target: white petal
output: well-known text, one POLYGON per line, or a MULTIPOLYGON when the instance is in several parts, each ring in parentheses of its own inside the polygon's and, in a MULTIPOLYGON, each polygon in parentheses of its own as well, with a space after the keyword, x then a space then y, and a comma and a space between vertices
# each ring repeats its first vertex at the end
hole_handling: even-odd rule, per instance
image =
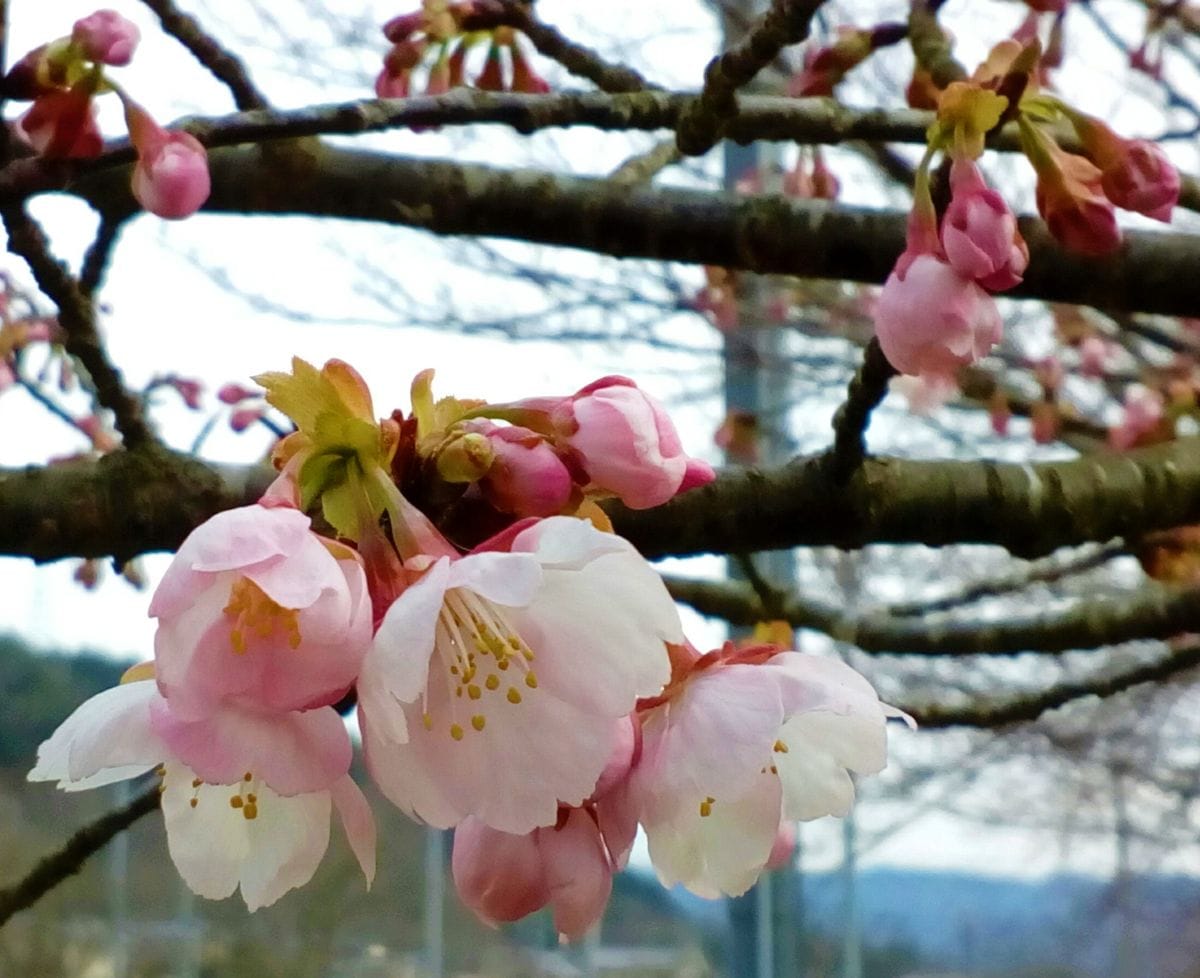
POLYGON ((532 555, 521 553, 485 552, 466 556, 452 563, 448 588, 461 587, 474 592, 486 599, 505 606, 525 606, 532 600, 542 583, 542 571, 539 563, 532 555))
POLYGON ((849 811, 854 799, 854 785, 846 769, 866 774, 875 773, 886 765, 886 733, 882 713, 873 719, 859 714, 843 715, 818 711, 799 715, 786 722, 779 737, 788 747, 787 754, 776 754, 775 762, 783 782, 785 795, 784 809, 786 818, 808 820, 828 815, 843 816, 849 811))
POLYGON ((708 898, 744 893, 756 881, 767 861, 780 823, 781 797, 779 778, 769 773, 761 773, 743 797, 732 799, 717 796, 707 817, 700 814, 700 799, 696 800, 695 806, 670 821, 644 823, 652 862, 663 885, 668 886, 680 883, 697 895, 708 898))
POLYGON ((245 902, 251 911, 272 903, 288 891, 309 881, 328 846, 330 803, 330 792, 313 792, 284 799, 262 784, 254 785, 258 815, 252 819, 245 818, 246 805, 236 808, 229 803, 241 786, 218 786, 203 784, 194 788, 194 773, 181 764, 167 764, 162 801, 170 855, 190 889, 202 896, 216 900, 230 895, 240 884, 245 902))
POLYGON ((377 838, 374 818, 366 798, 355 782, 348 775, 333 784, 331 788, 332 799, 346 834, 347 839, 365 877, 369 888, 374 879, 376 868, 376 846, 377 838))
POLYGON ((543 567, 567 570, 580 569, 593 559, 605 553, 624 552, 631 547, 624 539, 614 534, 599 531, 589 521, 571 517, 551 517, 537 522, 518 534, 513 540, 512 551, 533 553, 543 567))
POLYGON ((678 613, 658 575, 638 554, 624 550, 597 557, 580 570, 545 569, 544 585, 528 608, 511 610, 508 618, 535 654, 539 680, 582 709, 613 717, 629 714, 637 697, 657 695, 669 678, 670 667, 663 642, 682 642, 678 613))
POLYGON ((439 828, 452 828, 466 815, 449 801, 436 778, 437 773, 422 766, 420 756, 409 743, 387 737, 385 726, 377 724, 371 711, 366 708, 366 703, 360 703, 359 721, 366 764, 372 779, 385 797, 411 818, 439 828))
POLYGON ((642 758, 631 775, 648 816, 663 819, 678 809, 690 810, 705 796, 741 796, 758 777, 761 770, 772 762, 772 749, 784 719, 776 675, 758 665, 715 666, 694 676, 674 699, 644 714, 642 758))
POLYGON ((419 696, 425 686, 435 639, 435 628, 450 579, 450 560, 443 558, 434 564, 389 607, 377 631, 366 661, 386 691, 402 702, 410 702, 419 696))
POLYGON ((147 680, 124 684, 105 690, 81 704, 38 749, 37 763, 27 778, 32 781, 58 780, 60 787, 70 790, 82 790, 135 776, 153 768, 168 756, 167 748, 150 729, 150 702, 160 699, 154 681, 147 680))

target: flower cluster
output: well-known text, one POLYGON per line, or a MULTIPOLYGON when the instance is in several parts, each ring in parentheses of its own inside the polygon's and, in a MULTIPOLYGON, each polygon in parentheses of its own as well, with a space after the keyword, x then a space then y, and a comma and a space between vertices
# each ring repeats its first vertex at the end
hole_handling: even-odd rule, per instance
POLYGON ((376 94, 382 98, 404 98, 412 94, 414 70, 428 62, 424 94, 439 95, 452 89, 469 85, 488 91, 511 91, 535 94, 549 92, 549 86, 531 65, 513 28, 495 23, 495 17, 472 0, 422 0, 422 8, 394 17, 383 26, 383 33, 391 45, 375 83, 376 94), (486 45, 487 51, 482 68, 472 81, 467 75, 467 59, 472 50, 486 45))
POLYGON ((378 420, 360 375, 338 360, 319 369, 295 359, 292 371, 259 376, 267 401, 297 426, 273 451, 279 476, 257 504, 215 515, 186 539, 153 596, 154 659, 80 707, 41 747, 31 777, 75 790, 158 770, 171 857, 195 893, 223 898, 239 887, 251 910, 308 881, 326 850, 331 812, 336 811, 368 882, 374 873, 375 829, 369 805, 350 775, 353 745, 337 709, 356 703, 366 769, 382 794, 408 816, 456 831, 452 873, 464 902, 487 921, 511 920, 550 904, 560 934, 578 937, 598 919, 641 823, 661 878, 707 895, 743 892, 769 862, 784 820, 845 813, 854 793, 848 772, 875 773, 885 762, 885 708, 865 680, 842 663, 763 645, 701 654, 688 644, 662 580, 628 542, 609 531, 596 497, 614 496, 629 506, 654 506, 714 477, 709 466, 687 456, 663 407, 625 378, 605 377, 566 397, 536 397, 498 404, 432 397, 430 370, 414 380, 412 411, 378 420))
MULTIPOLYGON (((918 168, 906 247, 884 287, 876 309, 876 333, 886 357, 898 371, 949 386, 957 369, 987 354, 1002 336, 1000 315, 989 293, 1010 288, 1020 282, 1030 256, 1006 201, 986 183, 975 162, 983 154, 985 137, 1004 122, 1016 120, 1023 150, 1037 173, 1036 204, 1052 235, 1066 247, 1086 254, 1103 255, 1118 247, 1122 238, 1114 213, 1114 205, 1167 222, 1180 191, 1180 175, 1154 143, 1121 138, 1100 121, 1037 89, 1046 67, 1057 62, 1057 51, 1043 52, 1029 21, 1019 30, 1029 43, 1012 38, 997 45, 968 81, 954 81, 938 92, 927 75, 920 87, 923 103, 936 101, 937 117, 929 131, 927 151, 918 168), (939 216, 930 189, 930 164, 937 153, 946 155, 950 203, 939 216), (1083 155, 1064 150, 1056 140, 1052 123, 1072 126, 1083 155)), ((1029 4, 1035 11, 1061 13, 1064 4, 1029 4)))
POLYGON ((204 147, 189 133, 165 130, 107 74, 105 68, 129 65, 140 38, 138 27, 113 10, 100 10, 76 22, 71 34, 40 46, 22 57, 0 82, 0 89, 7 98, 33 103, 17 121, 15 131, 42 157, 75 159, 98 156, 102 150, 102 139, 93 103, 95 96, 113 91, 123 102, 129 137, 139 157, 132 176, 132 193, 145 209, 163 218, 176 219, 194 214, 209 196, 210 180, 204 147))

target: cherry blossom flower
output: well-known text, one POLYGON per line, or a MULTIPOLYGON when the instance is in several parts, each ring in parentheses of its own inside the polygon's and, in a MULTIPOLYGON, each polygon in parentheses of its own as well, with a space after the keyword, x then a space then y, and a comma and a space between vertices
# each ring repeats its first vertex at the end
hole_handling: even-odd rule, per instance
POLYGON ((102 9, 76 21, 74 25, 71 40, 88 60, 116 67, 129 65, 140 38, 140 33, 136 25, 111 9, 102 9))
POLYGON ((1070 111, 1069 117, 1089 158, 1100 169, 1100 184, 1108 199, 1118 207, 1140 213, 1160 221, 1169 222, 1181 188, 1181 179, 1178 171, 1158 145, 1146 140, 1131 140, 1122 138, 1100 120, 1076 111, 1070 111))
POLYGON ((681 884, 702 897, 744 893, 754 882, 769 860, 783 820, 806 820, 848 813, 855 793, 849 773, 878 773, 886 764, 885 719, 903 714, 880 703, 868 681, 840 661, 762 646, 740 650, 730 646, 703 656, 688 648, 672 647, 673 680, 663 694, 639 705, 643 749, 628 778, 628 800, 647 835, 651 859, 663 885, 681 884))
POLYGON ((626 541, 573 517, 556 517, 518 525, 464 558, 410 557, 405 569, 420 576, 385 610, 359 681, 360 718, 368 767, 384 794, 406 813, 439 827, 452 827, 471 814, 492 828, 518 835, 556 822, 559 805, 578 806, 591 795, 615 745, 614 720, 631 713, 637 698, 657 694, 671 671, 663 643, 682 640, 677 612, 658 576, 626 541))
POLYGON ((327 849, 331 808, 336 808, 369 886, 374 874, 375 828, 367 802, 347 773, 351 756, 350 740, 341 719, 331 707, 304 713, 267 714, 229 707, 204 720, 188 721, 176 716, 152 680, 141 680, 108 689, 82 704, 40 747, 30 781, 55 781, 67 792, 86 789, 138 776, 157 767, 162 778, 162 803, 170 855, 188 886, 200 896, 221 900, 239 888, 250 911, 267 905, 310 879, 327 849))
POLYGON ((187 132, 163 130, 138 104, 125 99, 126 118, 131 140, 138 154, 138 161, 133 171, 132 193, 145 209, 165 219, 182 219, 195 213, 209 197, 211 185, 205 148, 197 139, 187 132))
POLYGON ((336 703, 354 683, 371 638, 372 618, 365 574, 358 556, 349 548, 311 532, 309 517, 291 508, 255 505, 218 513, 191 533, 180 548, 151 600, 150 615, 159 620, 155 641, 158 684, 179 715, 200 716, 220 702, 234 702, 282 712, 336 703))
POLYGON ((922 254, 915 258, 905 272, 893 271, 880 293, 875 312, 876 334, 887 360, 901 373, 924 376, 951 377, 960 366, 972 363, 989 352, 1002 336, 1003 324, 993 298, 974 281, 961 275, 948 263, 931 254, 922 254))

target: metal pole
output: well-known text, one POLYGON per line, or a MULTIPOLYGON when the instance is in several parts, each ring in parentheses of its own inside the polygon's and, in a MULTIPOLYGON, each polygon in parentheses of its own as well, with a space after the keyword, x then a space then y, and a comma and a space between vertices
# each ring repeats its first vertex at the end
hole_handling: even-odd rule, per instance
POLYGON ((424 861, 425 885, 424 939, 427 974, 432 978, 444 978, 444 907, 445 885, 445 845, 442 831, 428 826, 425 836, 425 857, 424 861))
POLYGON ((843 871, 845 906, 845 917, 843 937, 842 978, 862 978, 863 972, 862 957, 861 918, 857 884, 857 861, 856 854, 857 836, 855 815, 852 809, 843 819, 843 844, 844 848, 843 871))

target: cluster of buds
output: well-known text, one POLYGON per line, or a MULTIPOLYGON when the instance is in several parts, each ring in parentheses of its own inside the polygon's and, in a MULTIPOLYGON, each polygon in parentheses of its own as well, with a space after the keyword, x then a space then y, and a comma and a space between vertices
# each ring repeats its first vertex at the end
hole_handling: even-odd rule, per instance
POLYGON ((71 34, 38 47, 21 58, 0 82, 0 90, 6 98, 33 103, 14 125, 17 133, 40 156, 57 159, 91 158, 101 153, 103 145, 93 106, 94 97, 113 91, 123 103, 129 137, 139 157, 132 176, 132 194, 147 211, 172 220, 194 214, 209 196, 210 180, 204 147, 189 133, 165 130, 107 74, 105 68, 129 65, 139 40, 138 27, 114 11, 101 10, 77 21, 71 34))
MULTIPOLYGON (((1001 337, 1001 319, 989 292, 1008 289, 1020 281, 1030 256, 1010 209, 998 192, 987 186, 974 161, 983 154, 985 136, 1006 121, 1016 119, 1023 149, 1037 175, 1036 204, 1052 235, 1066 247, 1087 254, 1104 255, 1120 245, 1121 236, 1113 205, 1168 222, 1180 190, 1180 176, 1158 147, 1147 141, 1121 139, 1107 125, 1036 88, 1043 54, 1035 37, 1028 45, 1010 38, 997 45, 968 81, 953 82, 937 94, 937 118, 929 131, 929 147, 918 169, 906 248, 884 287, 876 311, 876 332, 886 357, 900 373, 951 379, 958 368, 983 357, 1001 337), (929 189, 929 165, 938 151, 949 159, 950 203, 939 220, 929 189), (1067 152, 1057 143, 1049 123, 1070 123, 1084 155, 1067 152)), ((1060 5, 1034 7, 1061 13, 1060 5)))
POLYGON ((452 872, 463 901, 486 921, 513 920, 549 904, 561 935, 578 938, 599 918, 640 823, 660 878, 705 895, 744 892, 778 853, 783 822, 846 812, 854 795, 850 773, 873 774, 886 763, 885 724, 892 711, 848 665, 769 644, 702 654, 686 642, 676 609, 658 575, 629 543, 608 530, 593 495, 615 495, 631 506, 656 505, 713 475, 686 454, 663 408, 624 378, 604 378, 570 396, 492 404, 432 397, 428 370, 415 380, 413 409, 378 420, 363 379, 340 360, 318 368, 296 359, 291 372, 260 375, 267 401, 297 425, 272 453, 279 476, 257 504, 221 513, 197 528, 184 542, 153 596, 154 658, 78 708, 41 747, 31 777, 74 790, 157 769, 171 857, 193 891, 215 899, 240 891, 252 910, 309 881, 325 851, 334 810, 369 883, 375 868, 373 812, 350 775, 353 745, 336 707, 355 703, 367 771, 388 800, 423 823, 456 830, 452 872), (452 516, 469 498, 500 521, 498 533, 466 539, 452 516))
POLYGON ((423 0, 421 9, 397 16, 384 25, 383 33, 392 46, 385 56, 383 67, 375 82, 375 93, 382 98, 406 98, 413 92, 413 71, 428 62, 428 72, 424 90, 426 95, 440 95, 451 89, 470 85, 486 91, 511 91, 535 94, 549 92, 549 86, 530 64, 513 29, 496 24, 483 5, 473 1, 423 0), (471 50, 486 45, 487 51, 483 66, 472 82, 467 73, 467 57, 471 50))

